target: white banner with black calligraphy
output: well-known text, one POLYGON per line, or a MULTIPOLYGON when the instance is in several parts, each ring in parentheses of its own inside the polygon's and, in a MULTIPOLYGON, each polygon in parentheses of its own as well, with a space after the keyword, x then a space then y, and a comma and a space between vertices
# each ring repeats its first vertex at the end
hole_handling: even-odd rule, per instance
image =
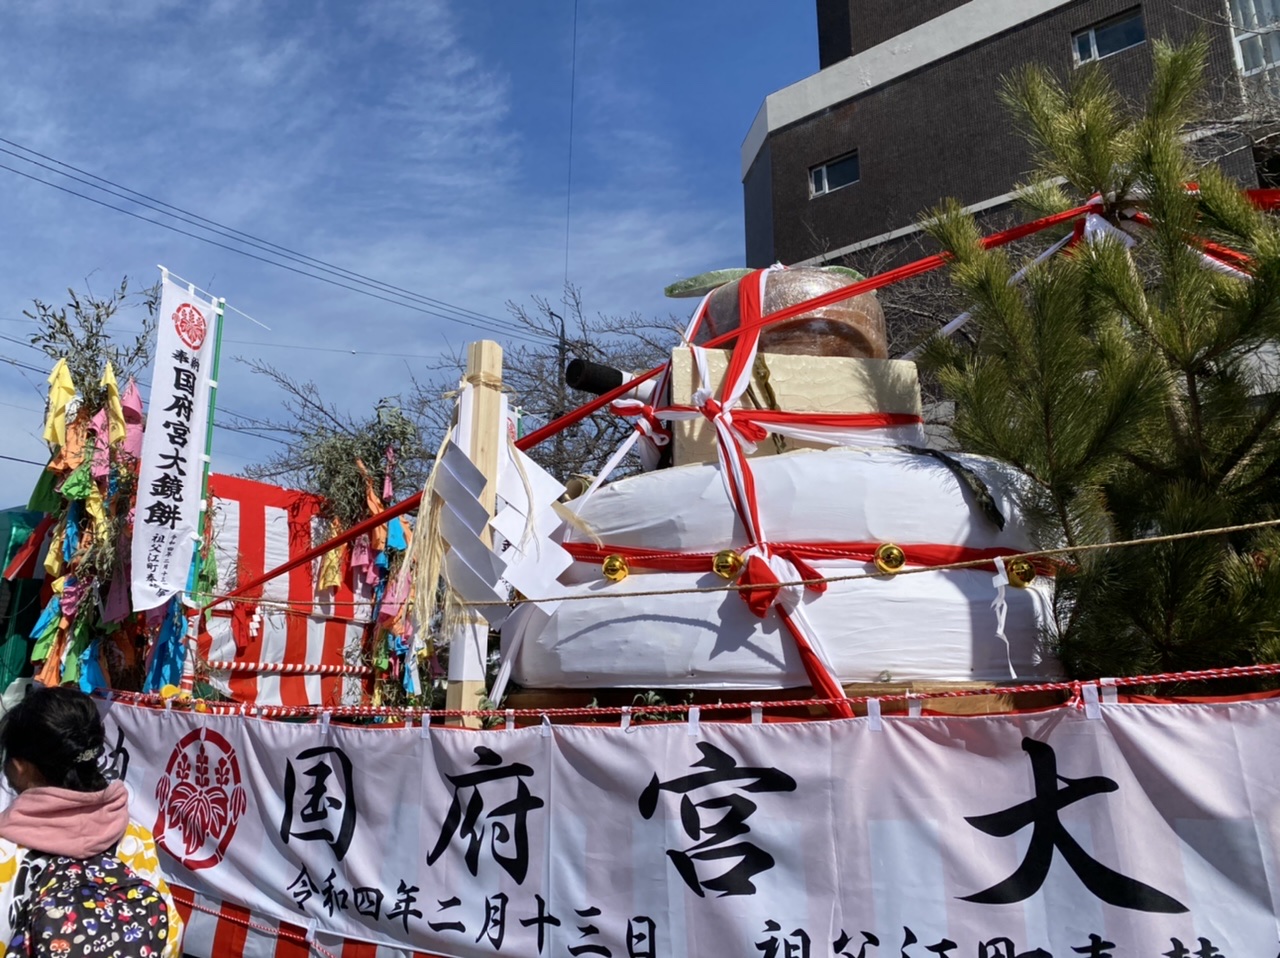
POLYGON ((186 588, 198 534, 211 370, 215 336, 215 307, 163 275, 155 360, 140 460, 132 546, 131 602, 135 611, 155 608, 186 588))
POLYGON ((532 956, 840 958, 1272 958, 1280 947, 1280 700, 1210 704, 1104 705, 1095 719, 1075 708, 993 717, 894 717, 799 723, 551 727, 498 731, 304 725, 106 704, 109 742, 124 756, 136 817, 153 828, 175 883, 318 932, 452 956, 532 956))

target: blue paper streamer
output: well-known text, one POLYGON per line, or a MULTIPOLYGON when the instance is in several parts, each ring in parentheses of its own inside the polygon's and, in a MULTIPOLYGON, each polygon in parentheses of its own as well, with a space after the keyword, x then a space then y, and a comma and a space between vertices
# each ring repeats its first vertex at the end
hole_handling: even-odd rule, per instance
POLYGON ((386 545, 388 550, 406 551, 407 547, 407 542, 403 528, 398 518, 390 521, 387 526, 387 540, 386 545))
POLYGON ((99 651, 101 638, 94 638, 79 657, 80 665, 80 677, 79 682, 81 690, 86 693, 91 694, 100 689, 110 689, 109 681, 101 669, 99 651))
POLYGON ((69 562, 75 554, 79 545, 80 532, 79 525, 81 507, 79 501, 74 501, 69 504, 65 519, 63 546, 63 556, 64 562, 69 562))
POLYGON ((166 685, 178 686, 181 681, 186 649, 183 640, 189 625, 181 604, 176 597, 170 600, 169 609, 156 641, 143 690, 150 693, 157 692, 166 685))
POLYGON ((31 639, 39 639, 48 628, 51 622, 59 618, 61 614, 61 597, 55 594, 44 608, 30 633, 31 639))

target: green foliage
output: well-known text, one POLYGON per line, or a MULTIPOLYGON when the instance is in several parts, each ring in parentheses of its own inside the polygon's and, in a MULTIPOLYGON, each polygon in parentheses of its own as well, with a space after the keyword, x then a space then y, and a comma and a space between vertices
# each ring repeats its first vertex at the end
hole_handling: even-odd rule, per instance
POLYGON ((76 389, 89 409, 100 409, 106 396, 99 383, 107 363, 111 362, 121 386, 130 375, 135 375, 150 362, 160 291, 158 284, 133 295, 128 292, 128 280, 126 276, 117 288, 103 298, 88 290, 82 295, 68 288, 69 303, 57 308, 38 299, 33 302, 34 310, 23 314, 36 322, 38 327, 29 340, 53 360, 65 358, 76 389), (142 305, 145 311, 142 328, 131 341, 123 344, 116 341, 108 328, 121 310, 142 305))
MULTIPOLYGON (((1041 546, 1074 546, 1208 529, 1277 517, 1280 492, 1280 231, 1215 167, 1196 169, 1181 134, 1194 119, 1205 46, 1198 42, 1176 49, 1156 43, 1154 77, 1145 114, 1131 116, 1100 70, 1084 68, 1065 86, 1041 69, 1028 69, 1007 82, 1005 97, 1033 145, 1037 162, 1035 204, 1049 211, 1100 193, 1108 222, 1121 224, 1124 210, 1137 208, 1152 219, 1131 251, 1118 236, 1082 245, 1031 269, 1022 285, 1009 285, 1014 270, 1006 253, 981 249, 976 225, 952 203, 936 210, 926 227, 954 258, 951 278, 969 300, 978 335, 973 345, 935 339, 924 357, 957 407, 955 434, 962 447, 1007 461, 1023 476, 1021 502, 1041 546), (1225 243, 1250 256, 1250 281, 1205 269, 1196 245, 1202 238, 1225 243)), ((1280 539, 1269 529, 1119 550, 1079 551, 1059 573, 1055 600, 1060 653, 1069 672, 1075 676, 1121 675, 1272 661, 1280 654, 1280 560, 1271 561, 1280 539)))
POLYGON ((357 422, 353 428, 321 427, 299 438, 301 453, 307 463, 306 488, 316 491, 325 498, 331 515, 346 526, 369 517, 365 478, 356 463, 363 463, 373 483, 375 492, 381 495, 386 466, 386 449, 399 450, 419 442, 417 427, 394 406, 384 406, 362 422, 357 422))

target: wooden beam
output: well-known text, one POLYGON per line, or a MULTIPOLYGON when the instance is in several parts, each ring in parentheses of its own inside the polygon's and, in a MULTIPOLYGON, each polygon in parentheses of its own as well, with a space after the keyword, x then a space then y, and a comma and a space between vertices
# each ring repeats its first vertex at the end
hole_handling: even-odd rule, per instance
MULTIPOLYGON (((470 438, 459 436, 460 443, 466 443, 471 460, 487 479, 480 501, 489 515, 493 515, 496 507, 498 466, 505 429, 501 421, 502 399, 502 350, 498 343, 486 340, 469 344, 465 379, 472 387, 470 410, 470 438)), ((488 624, 481 616, 473 614, 470 621, 451 639, 446 704, 447 709, 478 709, 486 694, 486 676, 488 624)), ((458 723, 468 727, 479 727, 479 720, 471 716, 458 723)), ((487 546, 492 544, 491 531, 486 528, 482 536, 487 546)))

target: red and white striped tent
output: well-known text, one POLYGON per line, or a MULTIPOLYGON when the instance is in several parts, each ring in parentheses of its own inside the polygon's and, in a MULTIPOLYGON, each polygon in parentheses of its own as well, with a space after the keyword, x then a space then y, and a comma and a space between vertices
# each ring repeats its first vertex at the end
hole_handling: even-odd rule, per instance
POLYGON ((339 938, 322 934, 311 935, 308 928, 255 914, 242 907, 194 893, 187 889, 171 885, 177 907, 184 920, 183 952, 190 958, 327 958, 437 958, 429 953, 339 938))
MULTIPOLYGON (((220 603, 196 640, 198 652, 213 685, 239 702, 257 705, 359 705, 365 692, 359 676, 369 673, 359 659, 372 605, 367 585, 353 588, 351 572, 344 566, 343 582, 337 589, 317 590, 319 562, 305 564, 265 583, 255 594, 220 603)), ((318 496, 232 476, 215 474, 210 477, 210 491, 213 501, 212 536, 218 574, 218 594, 224 594, 312 548, 312 543, 328 536, 328 526, 320 518, 323 502, 318 496)))

